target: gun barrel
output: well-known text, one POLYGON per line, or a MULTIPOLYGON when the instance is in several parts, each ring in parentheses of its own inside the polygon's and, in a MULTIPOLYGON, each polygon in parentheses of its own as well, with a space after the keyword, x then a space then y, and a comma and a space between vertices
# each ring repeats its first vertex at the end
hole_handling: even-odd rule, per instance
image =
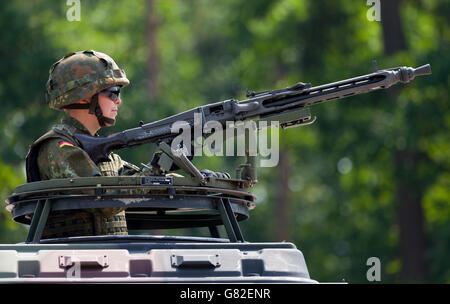
POLYGON ((412 80, 417 76, 428 75, 432 73, 430 64, 427 64, 416 68, 408 67, 402 67, 395 69, 393 69, 397 71, 397 76, 398 80, 404 83, 407 83, 412 80))
POLYGON ((433 74, 432 73, 430 64, 426 64, 426 65, 421 66, 414 69, 414 76, 417 76, 433 74))

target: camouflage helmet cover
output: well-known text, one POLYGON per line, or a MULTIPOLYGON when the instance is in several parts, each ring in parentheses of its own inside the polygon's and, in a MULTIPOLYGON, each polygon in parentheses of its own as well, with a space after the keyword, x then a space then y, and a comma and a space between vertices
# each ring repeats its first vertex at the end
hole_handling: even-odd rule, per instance
POLYGON ((113 59, 104 53, 93 51, 81 51, 68 54, 52 65, 46 87, 47 89, 47 99, 51 108, 60 110, 66 106, 77 103, 81 100, 88 100, 94 95, 102 90, 112 86, 127 86, 129 82, 124 71, 120 69, 113 59))

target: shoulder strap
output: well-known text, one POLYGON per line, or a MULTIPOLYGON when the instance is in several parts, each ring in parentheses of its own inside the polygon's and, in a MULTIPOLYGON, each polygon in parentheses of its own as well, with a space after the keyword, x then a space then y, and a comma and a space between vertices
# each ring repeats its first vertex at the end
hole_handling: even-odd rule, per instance
POLYGON ((78 130, 74 127, 69 125, 63 124, 58 124, 54 126, 53 125, 52 131, 53 131, 61 137, 65 139, 67 139, 77 146, 81 146, 80 142, 76 139, 74 135, 78 130))

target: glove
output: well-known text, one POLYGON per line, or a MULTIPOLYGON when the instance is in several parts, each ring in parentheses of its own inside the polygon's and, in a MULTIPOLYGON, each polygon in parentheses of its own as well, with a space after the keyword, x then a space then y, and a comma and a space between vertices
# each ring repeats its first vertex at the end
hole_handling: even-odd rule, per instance
POLYGON ((201 173, 206 177, 212 177, 225 179, 229 179, 231 178, 229 173, 225 172, 224 173, 220 172, 215 172, 208 169, 204 169, 199 172, 201 173))

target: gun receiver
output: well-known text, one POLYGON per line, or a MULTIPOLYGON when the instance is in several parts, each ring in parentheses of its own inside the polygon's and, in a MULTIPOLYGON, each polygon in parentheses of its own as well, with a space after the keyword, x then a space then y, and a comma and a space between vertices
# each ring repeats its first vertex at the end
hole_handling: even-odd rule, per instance
POLYGON ((407 83, 418 76, 431 74, 431 65, 427 64, 417 68, 405 67, 390 68, 365 75, 336 82, 313 87, 308 83, 298 83, 285 89, 260 92, 247 92, 247 100, 239 101, 232 99, 206 105, 189 110, 152 123, 142 124, 138 127, 105 137, 93 137, 81 134, 75 135, 83 148, 95 163, 109 160, 108 156, 111 151, 149 143, 158 143, 163 141, 169 143, 178 135, 179 130, 173 130, 172 126, 176 122, 184 121, 188 123, 193 131, 195 122, 194 117, 195 112, 201 115, 203 123, 210 121, 216 121, 226 128, 226 122, 244 121, 249 119, 272 120, 278 120, 283 128, 298 126, 313 123, 315 119, 311 119, 308 107, 316 104, 344 98, 381 89, 386 89, 399 82, 407 83))

